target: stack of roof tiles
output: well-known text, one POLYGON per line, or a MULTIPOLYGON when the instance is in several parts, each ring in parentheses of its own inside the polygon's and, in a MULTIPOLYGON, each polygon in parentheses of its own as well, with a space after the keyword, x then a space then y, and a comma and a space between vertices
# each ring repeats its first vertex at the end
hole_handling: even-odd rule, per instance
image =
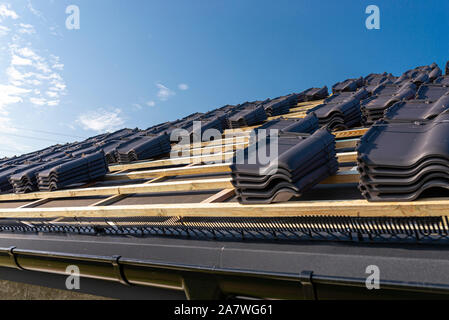
POLYGON ((170 138, 167 134, 162 134, 158 135, 144 135, 136 136, 129 140, 119 145, 115 150, 115 157, 119 163, 127 163, 140 160, 152 158, 165 154, 169 153, 171 149, 170 138))
POLYGON ((434 81, 436 79, 442 74, 441 70, 437 64, 433 63, 428 66, 421 66, 407 71, 402 74, 395 82, 395 84, 402 84, 406 82, 411 82, 417 85, 434 81))
POLYGON ((415 200, 426 190, 432 189, 435 195, 439 188, 449 189, 449 145, 448 141, 449 133, 449 112, 445 111, 432 120, 417 122, 397 122, 389 123, 384 120, 378 122, 364 135, 358 148, 358 169, 361 175, 359 188, 365 198, 371 201, 408 201, 415 200))
POLYGON ((371 92, 372 96, 362 101, 361 106, 364 123, 369 125, 382 118, 386 110, 397 102, 414 99, 418 89, 421 85, 437 80, 441 75, 441 70, 436 64, 432 64, 427 66, 418 67, 414 69, 407 71, 397 79, 393 77, 389 76, 375 87, 369 85, 369 91, 371 92))
POLYGON ((27 167, 27 169, 19 172, 10 176, 9 181, 13 188, 15 193, 25 193, 39 190, 37 178, 37 174, 41 171, 51 168, 57 165, 69 161, 67 160, 60 159, 52 161, 39 165, 31 166, 27 167))
POLYGON ((428 81, 439 82, 441 71, 436 64, 425 67, 419 67, 405 73, 395 83, 410 86, 420 85, 417 91, 409 100, 397 100, 383 112, 383 120, 378 120, 362 138, 358 147, 358 169, 361 175, 359 188, 365 198, 371 201, 408 201, 416 199, 426 190, 449 189, 449 181, 447 175, 449 164, 449 146, 448 142, 449 130, 449 87, 440 83, 433 84, 428 81))
POLYGON ((364 80, 361 76, 360 78, 354 79, 348 79, 344 81, 340 82, 337 82, 332 88, 332 90, 334 94, 344 92, 351 92, 355 91, 359 88, 364 85, 364 80))
POLYGON ((416 100, 411 100, 399 102, 395 104, 391 107, 386 110, 384 115, 384 119, 391 121, 414 122, 412 121, 430 120, 436 117, 440 114, 449 109, 449 87, 448 90, 436 101, 424 99, 416 100))
POLYGON ((373 92, 373 96, 366 99, 361 102, 361 108, 363 116, 364 123, 368 125, 373 123, 383 117, 384 111, 395 103, 399 101, 411 99, 414 97, 417 89, 416 85, 410 82, 407 82, 401 85, 395 84, 383 84, 377 87, 373 92))
POLYGON ((367 91, 371 94, 376 90, 379 85, 391 83, 397 79, 391 74, 389 74, 385 72, 386 73, 378 74, 372 73, 364 78, 364 86, 367 91))
POLYGON ((30 167, 28 166, 30 165, 21 165, 17 166, 7 166, 3 167, 0 171, 0 191, 3 192, 7 192, 11 191, 12 187, 12 186, 9 179, 11 175, 12 175, 18 172, 25 170, 30 167))
POLYGON ((323 99, 328 96, 328 90, 326 86, 322 88, 311 88, 300 93, 296 94, 296 93, 285 96, 283 96, 273 99, 268 99, 261 103, 266 111, 267 116, 276 116, 285 114, 289 112, 291 107, 292 108, 296 107, 298 103, 308 101, 323 99))
POLYGON ((2 170, 0 170, 0 191, 7 192, 13 190, 18 193, 23 193, 38 190, 38 185, 37 176, 40 172, 72 160, 82 157, 87 154, 98 152, 102 149, 89 143, 77 143, 64 146, 57 146, 45 149, 39 152, 32 153, 23 157, 19 162, 20 157, 16 159, 12 160, 5 164, 2 170))
MULTIPOLYGON (((206 130, 213 129, 221 133, 228 127, 227 118, 226 114, 221 111, 213 111, 205 114, 197 120, 189 122, 187 125, 177 128, 182 130, 181 132, 187 131, 187 135, 188 135, 191 141, 201 141, 206 130)), ((176 137, 172 137, 171 141, 179 141, 176 137)))
POLYGON ((299 95, 297 94, 292 94, 290 95, 276 98, 271 100, 272 99, 267 99, 267 100, 261 103, 262 104, 267 115, 268 116, 275 116, 285 114, 289 112, 290 108, 296 106, 299 100, 299 95))
POLYGON ((306 90, 299 94, 299 101, 297 102, 305 102, 309 101, 320 100, 325 98, 328 97, 328 90, 327 86, 325 86, 321 88, 311 88, 306 90))
POLYGON ((443 76, 441 76, 434 81, 435 84, 448 85, 449 85, 449 76, 447 75, 443 76))
POLYGON ((39 190, 48 191, 56 190, 70 185, 87 182, 104 176, 108 171, 108 167, 105 158, 104 153, 101 151, 92 154, 86 155, 78 159, 70 160, 46 170, 40 171, 37 175, 37 179, 39 187, 39 190))
POLYGON ((337 93, 324 100, 324 103, 308 111, 308 113, 315 113, 319 120, 320 126, 327 126, 330 130, 340 129, 342 130, 354 127, 360 124, 362 117, 360 109, 360 101, 368 96, 369 92, 362 88, 355 92, 340 91, 342 92, 337 93))
POLYGON ((246 204, 269 203, 286 201, 293 197, 299 196, 323 180, 337 172, 338 166, 335 151, 335 138, 327 129, 323 128, 312 134, 290 133, 282 132, 276 137, 269 135, 258 139, 251 146, 237 154, 231 167, 232 171, 232 182, 236 189, 237 200, 241 203, 246 204), (271 150, 272 144, 278 142, 278 152, 273 156, 270 151, 270 161, 260 160, 260 153, 266 155, 266 151, 271 150), (266 150, 260 148, 266 145, 266 150))
POLYGON ((289 132, 294 133, 308 133, 312 134, 319 129, 319 121, 315 114, 312 113, 301 119, 288 119, 280 118, 269 121, 263 125, 257 128, 256 132, 258 133, 262 130, 266 130, 266 134, 270 134, 270 130, 277 130, 285 133, 289 132))
POLYGON ((416 95, 416 99, 423 100, 430 102, 435 102, 449 91, 449 87, 448 85, 440 84, 427 84, 420 86, 420 87, 416 95))
POLYGON ((249 103, 249 102, 242 105, 238 106, 237 105, 238 111, 228 118, 228 124, 231 129, 239 128, 247 126, 251 126, 262 123, 267 119, 267 115, 263 106, 259 104, 255 103, 249 103))

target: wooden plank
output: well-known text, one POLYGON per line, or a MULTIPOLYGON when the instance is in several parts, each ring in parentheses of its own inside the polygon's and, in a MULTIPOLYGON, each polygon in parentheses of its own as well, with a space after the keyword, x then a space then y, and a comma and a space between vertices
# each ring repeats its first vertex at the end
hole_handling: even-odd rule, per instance
POLYGON ((128 170, 121 170, 116 172, 113 174, 118 174, 126 172, 128 170))
MULTIPOLYGON (((133 194, 117 194, 119 195, 114 195, 90 205, 91 206, 105 206, 110 205, 126 198, 132 195, 133 194)), ((160 182, 164 180, 166 178, 164 177, 157 177, 153 179, 144 183, 144 184, 148 184, 156 182, 160 182)))
MULTIPOLYGON (((132 172, 115 175, 107 175, 104 180, 116 180, 139 179, 146 179, 159 176, 163 177, 176 176, 189 175, 200 174, 223 173, 230 173, 231 171, 230 167, 229 167, 231 163, 227 163, 223 164, 218 164, 199 166, 187 168, 174 168, 154 170, 132 172)), ((357 174, 357 178, 353 178, 354 182, 358 182, 358 173, 355 167, 340 168, 340 172, 351 170, 355 174, 357 174)), ((340 182, 334 182, 337 183, 342 183, 340 182)))
POLYGON ((353 172, 357 171, 357 166, 352 166, 354 167, 341 167, 339 168, 339 172, 348 171, 355 171, 353 172))
POLYGON ((201 174, 220 173, 224 173, 231 172, 229 165, 232 163, 223 163, 225 164, 220 164, 202 165, 189 167, 173 168, 151 170, 130 172, 126 173, 116 174, 109 174, 104 177, 104 180, 116 180, 139 179, 146 179, 154 177, 163 176, 173 176, 188 175, 201 174))
POLYGON ((128 194, 141 193, 164 192, 189 191, 206 190, 232 188, 232 184, 230 182, 230 178, 224 178, 220 179, 208 179, 188 181, 165 182, 148 184, 140 184, 120 186, 91 188, 77 189, 62 190, 50 192, 40 192, 21 194, 4 194, 0 195, 0 201, 17 200, 28 200, 46 198, 54 199, 59 198, 65 198, 89 196, 100 196, 109 195, 128 194))
POLYGON ((307 111, 299 111, 295 112, 292 112, 285 115, 283 116, 288 119, 289 118, 295 118, 296 116, 300 117, 298 116, 305 117, 307 115, 307 111))
POLYGON ((193 148, 208 147, 220 145, 225 145, 243 143, 247 143, 249 140, 249 135, 245 136, 233 137, 226 137, 222 139, 215 140, 198 143, 195 143, 190 146, 193 148))
MULTIPOLYGON (((109 168, 112 171, 121 170, 122 167, 124 167, 128 170, 137 169, 142 169, 161 166, 165 166, 177 164, 185 164, 205 162, 226 162, 232 159, 234 155, 234 152, 230 152, 228 153, 224 153, 216 154, 205 156, 200 156, 186 157, 152 161, 132 163, 133 164, 118 165, 109 168)), ((357 158, 357 152, 347 152, 343 153, 337 153, 337 157, 340 163, 347 162, 355 162, 357 158)))
POLYGON ((359 138, 355 138, 351 139, 348 139, 336 140, 336 148, 355 148, 357 144, 360 140, 359 138))
MULTIPOLYGON (((340 139, 363 136, 369 129, 370 128, 359 128, 357 129, 353 129, 337 131, 332 132, 336 138, 336 139, 340 139)), ((239 129, 228 129, 231 130, 237 130, 234 132, 229 133, 232 134, 238 134, 240 138, 242 138, 246 135, 248 138, 252 130, 246 130, 245 128, 241 128, 239 129)))
POLYGON ((109 197, 105 199, 103 199, 93 204, 89 205, 90 206, 107 206, 117 202, 129 196, 128 194, 117 194, 119 195, 114 195, 109 197))
POLYGON ((111 172, 122 170, 144 169, 147 168, 182 164, 186 164, 206 162, 224 162, 232 158, 235 152, 228 152, 226 153, 222 153, 202 156, 183 157, 167 159, 150 161, 135 162, 128 164, 117 165, 111 166, 109 168, 111 172))
MULTIPOLYGON (((213 141, 211 141, 215 143, 214 146, 220 146, 220 141, 224 142, 223 143, 223 147, 233 146, 236 145, 241 147, 235 149, 239 149, 243 148, 248 145, 249 139, 249 135, 245 137, 242 137, 246 140, 244 142, 240 141, 236 142, 234 138, 229 139, 225 139, 213 141)), ((336 148, 354 148, 360 140, 359 138, 354 138, 350 139, 336 139, 336 148)), ((205 147, 197 147, 193 148, 193 146, 191 150, 200 150, 203 148, 207 148, 205 147)), ((229 151, 224 148, 225 152, 229 151)))
POLYGON ((306 115, 301 113, 297 113, 290 115, 286 118, 289 119, 301 119, 306 117, 306 115))
POLYGON ((449 204, 449 199, 427 199, 411 202, 369 202, 365 200, 305 201, 296 201, 264 205, 243 205, 231 202, 227 203, 174 204, 141 205, 94 207, 35 208, 19 209, 0 209, 0 218, 26 218, 42 217, 50 218, 65 217, 100 217, 104 218, 146 216, 167 216, 190 217, 194 216, 207 217, 281 217, 318 216, 344 216, 367 217, 383 217, 387 216, 404 217, 443 216, 447 215, 447 208, 449 204))
POLYGON ((148 181, 147 181, 144 183, 142 184, 149 184, 159 182, 161 182, 167 179, 167 177, 165 176, 161 176, 154 178, 148 181))
POLYGON ((52 199, 47 198, 43 198, 24 205, 19 207, 19 209, 32 208, 37 207, 50 201, 52 199))
POLYGON ((363 135, 370 129, 366 128, 361 128, 357 129, 347 130, 341 131, 337 131, 333 132, 336 138, 358 137, 363 135))
MULTIPOLYGON (((357 129, 352 129, 348 130, 336 131, 332 132, 336 138, 337 139, 347 138, 354 137, 359 137, 364 135, 369 129, 370 128, 359 128, 357 129)), ((237 134, 241 136, 242 137, 246 135, 249 136, 249 135, 251 131, 245 130, 245 128, 242 128, 238 129, 232 129, 230 130, 235 130, 237 131, 232 131, 228 134, 237 134)), ((298 115, 299 118, 303 117, 302 115, 298 115)), ((294 115, 293 118, 295 117, 294 115)))
MULTIPOLYGON (((290 115, 291 114, 280 115, 268 117, 268 121, 269 121, 281 118, 289 119, 298 118, 297 116, 296 118, 297 113, 293 113, 290 115)), ((299 116, 299 118, 303 118, 305 117, 301 112, 301 116, 299 116)))
POLYGON ((220 144, 218 144, 210 146, 200 146, 192 144, 185 146, 177 145, 173 147, 172 146, 172 151, 178 151, 180 152, 189 150, 190 151, 205 150, 207 151, 212 150, 216 150, 222 148, 234 146, 243 146, 248 145, 249 140, 249 136, 247 140, 246 138, 245 141, 239 142, 233 143, 235 142, 220 144))
POLYGON ((336 155, 339 163, 354 162, 358 161, 357 160, 357 152, 346 152, 342 153, 337 153, 336 155))
POLYGON ((314 108, 320 104, 314 104, 310 105, 298 106, 294 108, 290 108, 290 112, 288 113, 292 113, 304 111, 307 112, 309 110, 314 108))
POLYGON ((209 203, 222 202, 234 196, 235 194, 235 189, 224 189, 208 198, 202 201, 201 203, 209 203))
MULTIPOLYGON (((225 137, 229 136, 240 137, 249 135, 249 134, 254 128, 254 127, 248 128, 250 127, 241 127, 243 128, 229 129, 224 130, 224 133, 225 137)), ((255 127, 257 127, 261 126, 259 125, 255 127)))
POLYGON ((187 148, 182 148, 178 146, 177 148, 173 148, 171 152, 172 156, 178 150, 178 156, 182 156, 182 155, 187 153, 191 156, 205 155, 209 154, 213 154, 234 151, 246 148, 248 145, 248 141, 243 143, 230 144, 222 145, 218 145, 206 147, 190 148, 190 144, 187 148))
MULTIPOLYGON (((212 149, 213 150, 221 150, 225 152, 242 149, 248 146, 249 136, 245 138, 246 142, 241 142, 233 143, 234 139, 224 139, 222 140, 224 144, 220 145, 218 140, 216 141, 214 146, 204 147, 191 147, 190 150, 192 153, 192 155, 198 155, 206 153, 199 151, 212 149)), ((359 138, 354 138, 350 139, 336 139, 336 148, 354 148, 360 140, 359 138)), ((172 149, 175 150, 177 149, 172 149)))
POLYGON ((324 99, 319 99, 321 100, 315 100, 311 101, 301 102, 297 104, 297 107, 309 106, 310 105, 316 106, 323 103, 324 101, 324 99))
POLYGON ((333 184, 352 183, 358 183, 360 178, 360 176, 357 170, 342 170, 340 169, 337 175, 332 176, 328 178, 321 182, 321 184, 333 184))
MULTIPOLYGON (((116 171, 126 169, 126 170, 151 168, 152 167, 165 166, 177 164, 187 164, 205 162, 226 162, 232 159, 234 155, 234 152, 230 152, 226 153, 222 153, 203 156, 182 157, 170 159, 150 161, 131 163, 132 164, 117 165, 110 167, 110 171, 116 171)), ((347 152, 345 153, 338 153, 337 156, 339 162, 355 162, 357 157, 357 152, 347 152)))

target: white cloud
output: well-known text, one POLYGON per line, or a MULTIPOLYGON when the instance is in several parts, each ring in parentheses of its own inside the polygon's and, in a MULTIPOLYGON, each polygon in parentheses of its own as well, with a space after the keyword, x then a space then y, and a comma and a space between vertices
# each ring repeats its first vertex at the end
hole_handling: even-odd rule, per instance
POLYGON ((37 17, 43 20, 43 21, 47 21, 46 20, 42 13, 33 7, 30 0, 28 0, 28 2, 27 6, 31 13, 35 15, 37 17))
POLYGON ((50 73, 51 71, 50 67, 48 66, 47 62, 43 61, 37 61, 36 63, 35 61, 34 67, 38 70, 44 73, 50 73))
POLYGON ((153 107, 157 104, 153 101, 148 101, 146 104, 151 107, 153 107))
POLYGON ((55 63, 52 67, 53 69, 58 70, 63 70, 64 66, 64 64, 58 63, 56 65, 55 63))
MULTIPOLYGON (((39 86, 43 83, 39 80, 35 79, 28 79, 30 80, 25 80, 24 83, 29 85, 32 86, 39 86)), ((36 89, 35 89, 32 91, 36 94, 40 94, 40 90, 36 89)))
POLYGON ((58 97, 58 93, 53 91, 48 91, 46 92, 47 96, 48 96, 52 98, 58 97))
POLYGON ((7 68, 6 73, 11 84, 17 86, 24 86, 30 89, 42 89, 32 91, 34 95, 28 99, 33 105, 40 106, 54 106, 60 103, 60 96, 66 93, 66 85, 62 77, 57 71, 62 70, 64 65, 60 62, 60 58, 52 54, 48 58, 41 56, 28 46, 21 46, 17 44, 13 44, 9 47, 11 54, 11 65, 7 68), (52 92, 46 96, 54 99, 51 101, 47 100, 46 98, 40 95, 41 90, 43 92, 52 92))
POLYGON ((13 83, 16 82, 20 82, 32 76, 34 74, 30 73, 25 73, 18 70, 18 69, 11 65, 6 70, 6 74, 8 77, 9 81, 13 83))
POLYGON ((169 99, 171 96, 175 95, 175 92, 171 90, 167 87, 162 84, 158 83, 156 85, 159 90, 158 91, 157 96, 161 101, 165 101, 169 99))
POLYGON ((33 50, 28 47, 17 48, 17 46, 15 46, 18 53, 19 54, 25 57, 31 58, 34 60, 38 60, 39 58, 39 57, 33 50))
POLYGON ((111 111, 108 111, 104 109, 100 109, 83 114, 78 117, 77 122, 86 130, 91 130, 99 132, 103 132, 106 131, 110 132, 116 130, 120 128, 124 125, 124 120, 120 116, 122 111, 117 108, 111 111))
POLYGON ((5 26, 0 25, 0 37, 7 35, 11 30, 11 29, 5 26))
POLYGON ((54 106, 60 103, 59 97, 66 93, 66 85, 63 79, 59 73, 55 72, 53 68, 48 64, 53 63, 60 64, 55 67, 60 70, 63 66, 59 61, 59 57, 52 55, 48 58, 39 55, 32 49, 28 47, 24 47, 14 44, 10 46, 11 58, 10 66, 6 70, 6 74, 11 85, 31 89, 32 94, 28 99, 34 106, 54 106), (39 93, 42 92, 53 92, 46 95, 53 99, 50 101, 39 93))
MULTIPOLYGON (((19 145, 15 139, 11 138, 6 135, 2 135, 2 138, 0 142, 0 158, 3 156, 12 156, 32 151, 32 147, 21 143, 19 145)), ((0 133, 6 133, 8 134, 18 132, 19 130, 13 126, 10 119, 6 117, 0 117, 0 133)))
POLYGON ((50 55, 50 62, 52 65, 52 69, 59 70, 63 70, 64 68, 64 64, 60 63, 60 59, 59 57, 54 55, 50 55))
POLYGON ((59 100, 53 100, 51 101, 47 101, 47 105, 50 106, 58 106, 60 102, 59 100))
POLYGON ((29 24, 25 24, 21 23, 19 25, 20 27, 18 31, 19 33, 24 34, 35 34, 36 32, 35 27, 29 24))
POLYGON ((54 36, 61 37, 63 36, 61 31, 60 31, 58 26, 52 26, 50 27, 49 28, 50 34, 54 36))
POLYGON ((33 97, 28 100, 33 104, 38 106, 42 106, 47 104, 47 100, 43 98, 39 98, 33 97))
POLYGON ((24 89, 16 86, 10 85, 4 85, 0 84, 0 114, 7 115, 8 113, 6 110, 6 106, 10 104, 18 103, 23 101, 22 96, 22 95, 27 93, 31 90, 24 89))
POLYGON ((50 89, 50 90, 57 91, 64 91, 66 89, 66 85, 58 79, 55 79, 51 81, 51 85, 52 83, 53 85, 50 89))
POLYGON ((179 90, 180 90, 184 91, 189 89, 189 86, 187 84, 183 83, 182 83, 178 85, 179 90))
MULTIPOLYGON (((40 108, 58 106, 62 95, 66 94, 66 84, 60 72, 65 66, 56 55, 47 54, 48 50, 35 50, 34 43, 35 37, 28 36, 42 31, 36 29, 15 12, 9 4, 0 3, 0 22, 6 21, 0 24, 0 35, 3 46, 0 52, 0 60, 6 63, 0 75, 0 130, 12 130, 12 117, 10 113, 13 107, 19 111, 26 106, 32 105, 40 108), (16 21, 5 25, 7 19, 16 21)), ((46 24, 46 18, 32 6, 28 0, 28 9, 46 24)), ((24 145, 16 139, 11 138, 11 145, 16 145, 15 150, 19 150, 24 145)), ((0 148, 8 147, 6 137, 1 137, 0 148)), ((49 33, 48 29, 43 29, 49 33)))
MULTIPOLYGON (((12 127, 11 120, 8 118, 4 117, 0 117, 0 132, 8 133, 9 132, 17 132, 18 130, 16 128, 12 127)), ((3 141, 3 136, 2 139, 3 141)))
POLYGON ((16 12, 10 9, 10 5, 2 4, 0 4, 0 18, 7 18, 18 19, 19 17, 16 12))
POLYGON ((17 55, 13 55, 12 58, 11 64, 13 65, 24 66, 28 65, 32 65, 32 61, 29 59, 23 58, 17 55))

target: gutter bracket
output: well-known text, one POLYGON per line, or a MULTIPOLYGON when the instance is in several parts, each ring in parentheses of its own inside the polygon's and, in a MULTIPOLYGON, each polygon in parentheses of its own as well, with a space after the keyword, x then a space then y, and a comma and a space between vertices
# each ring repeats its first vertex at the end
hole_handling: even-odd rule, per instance
POLYGON ((315 287, 313 282, 312 279, 313 275, 313 271, 302 271, 299 276, 299 278, 302 288, 303 295, 305 300, 317 300, 315 287))
POLYGON ((17 269, 21 270, 25 270, 25 269, 21 267, 17 260, 17 257, 14 251, 16 248, 17 247, 13 246, 9 248, 8 249, 8 254, 12 263, 17 269))
POLYGON ((123 271, 123 266, 120 264, 119 259, 122 257, 119 255, 116 255, 112 256, 112 265, 115 273, 117 277, 117 279, 121 284, 129 286, 131 285, 126 278, 123 271))

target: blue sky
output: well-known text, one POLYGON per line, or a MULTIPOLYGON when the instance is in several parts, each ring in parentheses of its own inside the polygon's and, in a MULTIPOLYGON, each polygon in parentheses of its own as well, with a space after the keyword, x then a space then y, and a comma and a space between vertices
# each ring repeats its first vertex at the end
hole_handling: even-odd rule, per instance
POLYGON ((190 0, 169 1, 165 0, 16 0, 0 1, 0 157, 32 151, 55 143, 79 140, 105 131, 126 127, 145 128, 164 121, 177 119, 195 111, 205 111, 227 104, 233 104, 298 92, 313 86, 329 86, 344 79, 385 71, 398 75, 407 69, 436 62, 443 68, 449 57, 449 4, 448 0, 379 1, 338 1, 190 0), (365 26, 365 8, 372 3, 380 8, 380 30, 367 30, 365 26), (77 5, 80 10, 80 30, 68 30, 65 26, 67 5, 77 5))

